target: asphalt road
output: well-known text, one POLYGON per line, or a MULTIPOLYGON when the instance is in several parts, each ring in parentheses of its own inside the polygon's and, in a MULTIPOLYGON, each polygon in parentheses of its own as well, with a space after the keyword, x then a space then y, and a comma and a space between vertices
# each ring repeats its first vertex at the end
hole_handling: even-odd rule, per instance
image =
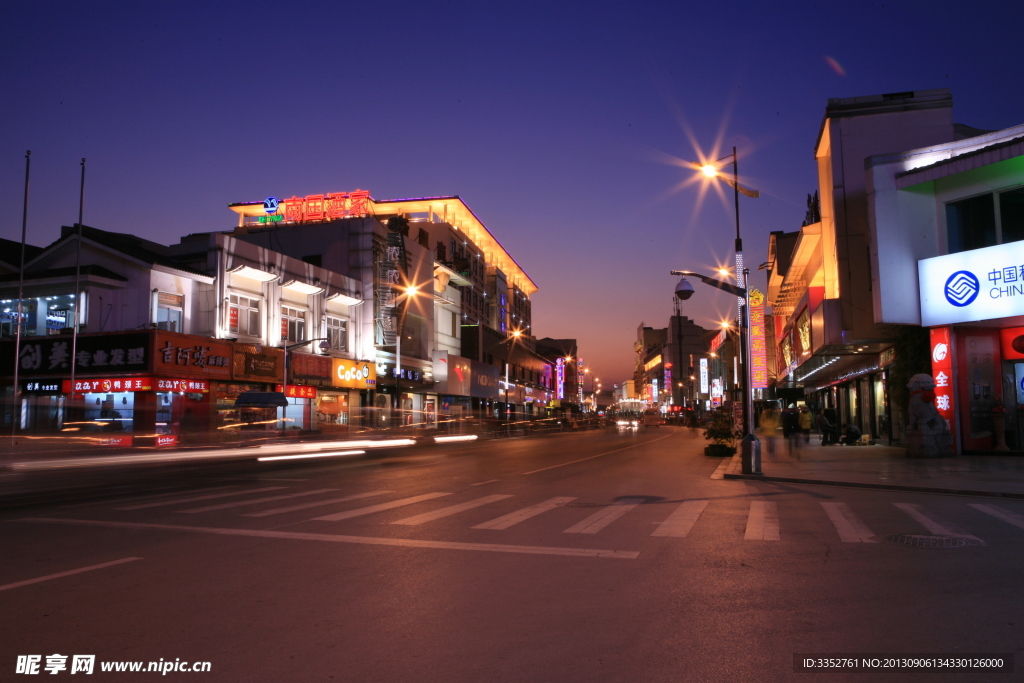
POLYGON ((543 681, 1009 680, 1024 676, 1024 501, 711 479, 720 461, 702 456, 704 441, 683 430, 665 427, 632 432, 601 431, 471 443, 357 461, 194 470, 176 489, 0 512, 4 559, 0 567, 0 681, 72 676, 72 654, 96 655, 92 680, 150 680, 162 673, 102 672, 110 662, 210 663, 210 672, 168 672, 168 678, 219 681, 543 681), (795 653, 833 656, 1014 654, 1016 673, 919 669, 795 673, 795 653), (51 654, 67 655, 66 668, 52 675, 44 668, 51 654), (40 655, 38 675, 16 673, 31 664, 26 655, 40 655))

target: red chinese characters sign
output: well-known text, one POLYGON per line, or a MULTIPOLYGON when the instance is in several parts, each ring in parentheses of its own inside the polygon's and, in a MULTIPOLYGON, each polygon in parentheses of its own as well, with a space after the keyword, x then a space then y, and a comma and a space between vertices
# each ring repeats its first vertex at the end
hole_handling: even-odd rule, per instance
POLYGON ((930 343, 932 366, 932 376, 935 382, 935 404, 941 417, 945 420, 956 443, 955 422, 954 416, 955 402, 953 387, 951 328, 945 327, 930 329, 930 343))
POLYGON ((303 198, 294 196, 280 202, 284 220, 290 222, 311 222, 363 216, 370 213, 370 191, 360 190, 346 193, 335 193, 310 195, 303 198))
POLYGON ((767 388, 768 381, 767 353, 765 324, 764 299, 763 294, 756 289, 752 289, 750 297, 749 330, 751 364, 751 388, 767 388))
MULTIPOLYGON (((315 386, 299 385, 288 385, 285 393, 287 397, 296 398, 316 398, 317 394, 317 389, 315 386)), ((275 389, 278 393, 283 391, 282 385, 276 385, 275 389)))

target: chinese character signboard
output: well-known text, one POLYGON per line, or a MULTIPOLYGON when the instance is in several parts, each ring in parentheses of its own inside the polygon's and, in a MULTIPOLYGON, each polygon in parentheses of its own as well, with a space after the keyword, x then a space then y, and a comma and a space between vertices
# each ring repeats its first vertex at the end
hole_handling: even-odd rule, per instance
MULTIPOLYGON (((76 379, 74 383, 74 393, 114 393, 148 391, 153 391, 157 386, 157 380, 151 377, 120 377, 118 378, 88 379, 76 379)), ((62 385, 64 393, 71 393, 71 380, 63 380, 62 385)))
POLYGON ((283 359, 284 353, 282 349, 263 347, 259 352, 255 346, 236 344, 234 350, 234 356, 232 377, 236 380, 244 380, 258 382, 280 382, 283 378, 283 359))
POLYGON ((227 342, 216 341, 208 338, 156 330, 154 337, 153 369, 156 374, 175 376, 191 376, 221 379, 230 379, 231 371, 232 345, 227 342))
POLYGON ((941 417, 945 420, 956 443, 955 419, 955 404, 953 382, 951 328, 943 327, 930 330, 930 343, 932 366, 932 373, 935 383, 935 404, 941 417))
POLYGON ((315 399, 317 395, 317 389, 315 386, 299 385, 288 385, 286 390, 282 385, 275 385, 275 391, 285 393, 288 398, 300 398, 315 399))
POLYGON ((701 358, 699 361, 700 387, 700 394, 709 394, 709 367, 707 358, 701 358))
POLYGON ((767 350, 765 325, 764 296, 759 290, 751 288, 750 297, 750 310, 749 314, 750 328, 749 332, 750 343, 752 388, 767 388, 768 382, 767 350))
POLYGON ((327 382, 332 376, 332 358, 328 356, 291 352, 289 352, 289 378, 327 382))
MULTIPOLYGON (((75 375, 98 375, 118 373, 134 373, 151 371, 150 337, 148 332, 137 333, 96 335, 79 335, 75 357, 75 375)), ((71 354, 72 338, 66 335, 56 335, 48 337, 31 337, 23 339, 18 358, 19 372, 26 377, 71 375, 71 354)), ((5 342, 0 345, 0 375, 13 375, 14 342, 5 342)))
POLYGON ((919 283, 922 325, 927 327, 1010 317, 1024 315, 1024 243, 1012 242, 1006 244, 961 252, 918 261, 919 283))

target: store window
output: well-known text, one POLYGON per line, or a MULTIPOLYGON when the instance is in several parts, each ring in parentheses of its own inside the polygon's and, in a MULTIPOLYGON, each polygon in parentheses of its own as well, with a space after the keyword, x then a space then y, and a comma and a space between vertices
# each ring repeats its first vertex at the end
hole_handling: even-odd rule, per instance
POLYGON ((1001 244, 1024 240, 1024 187, 997 193, 989 193, 952 202, 946 204, 946 216, 949 253, 956 253, 1001 244))
POLYGON ((300 342, 306 340, 306 311, 286 306, 282 306, 282 340, 289 342, 300 342))
POLYGON ((163 330, 174 332, 183 332, 183 319, 184 299, 183 295, 159 292, 157 296, 157 328, 163 330))
POLYGON ((327 335, 331 349, 343 351, 348 351, 348 341, 347 320, 340 318, 331 316, 327 316, 327 335))
POLYGON ((229 302, 229 329, 231 333, 256 337, 261 336, 260 310, 261 304, 260 299, 236 295, 230 295, 229 302))

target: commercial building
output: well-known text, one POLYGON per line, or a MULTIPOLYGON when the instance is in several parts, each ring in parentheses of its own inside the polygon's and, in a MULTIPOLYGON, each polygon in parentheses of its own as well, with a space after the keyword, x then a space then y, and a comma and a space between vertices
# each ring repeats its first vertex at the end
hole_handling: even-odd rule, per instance
POLYGON ((528 415, 551 402, 551 371, 534 351, 531 300, 538 287, 463 201, 457 196, 376 201, 365 191, 353 191, 229 205, 239 218, 233 238, 288 254, 303 261, 349 275, 360 283, 365 300, 372 303, 372 334, 364 338, 373 347, 379 380, 375 402, 383 421, 400 419, 405 424, 434 424, 438 411, 444 420, 469 412, 481 417, 528 415), (390 415, 396 405, 401 417, 390 415))
MULTIPOLYGON (((899 254, 877 249, 869 205, 873 191, 864 169, 867 158, 900 150, 942 146, 982 132, 953 123, 950 91, 939 89, 829 100, 815 146, 820 202, 810 201, 808 216, 795 239, 785 233, 772 235, 768 300, 773 309, 773 327, 778 383, 783 387, 804 389, 809 404, 834 409, 841 423, 856 423, 864 433, 883 438, 900 433, 900 410, 893 411, 886 385, 893 357, 893 332, 885 324, 912 322, 911 316, 886 316, 879 309, 880 295, 893 284, 881 281, 879 268, 899 254)), ((889 290, 896 296, 908 296, 908 288, 897 286, 889 290)), ((906 229, 922 230, 920 224, 906 229)), ((900 267, 915 267, 906 262, 900 267)))

